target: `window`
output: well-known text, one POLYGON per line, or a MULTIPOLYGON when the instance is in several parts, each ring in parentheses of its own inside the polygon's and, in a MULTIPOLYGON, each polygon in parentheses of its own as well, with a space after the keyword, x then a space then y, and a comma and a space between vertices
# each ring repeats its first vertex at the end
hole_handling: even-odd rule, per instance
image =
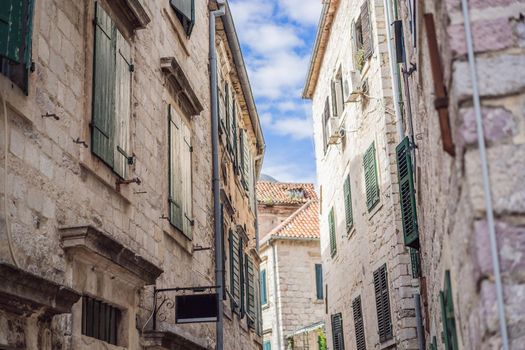
POLYGON ((343 89, 344 88, 341 68, 340 67, 335 78, 331 83, 332 108, 332 115, 335 117, 339 117, 342 115, 344 108, 344 102, 343 98, 344 94, 343 89))
POLYGON ((114 22, 97 2, 96 9, 94 58, 93 81, 93 93, 91 131, 91 142, 92 152, 117 173, 122 178, 127 178, 129 165, 133 163, 133 158, 129 149, 129 133, 131 106, 131 78, 133 67, 131 60, 131 49, 129 44, 118 30, 114 22))
POLYGON ((6 76, 14 83, 21 88, 26 95, 28 94, 28 79, 32 64, 31 50, 32 40, 32 25, 34 0, 4 0, 0 6, 0 72, 6 76))
POLYGON ((263 305, 267 305, 268 303, 268 299, 267 280, 267 273, 266 269, 262 269, 260 272, 260 284, 261 300, 261 304, 263 305))
POLYGON ((355 332, 356 338, 356 350, 366 350, 366 340, 364 330, 363 314, 362 313, 361 297, 359 296, 353 300, 352 305, 354 321, 355 332))
POLYGON ((396 148, 396 153, 398 173, 400 200, 404 238, 405 245, 414 248, 418 248, 419 244, 416 201, 415 196, 415 190, 413 176, 411 149, 409 138, 407 136, 396 148))
POLYGON ((375 151, 375 145, 376 144, 372 143, 365 153, 363 159, 363 164, 365 181, 366 193, 366 200, 367 206, 369 213, 379 202, 379 190, 377 172, 376 158, 375 151))
POLYGON ((328 220, 329 218, 329 231, 330 245, 331 257, 334 257, 337 252, 336 232, 335 223, 335 218, 334 209, 333 206, 330 210, 328 220))
POLYGON ((86 336, 98 339, 114 345, 118 345, 118 332, 121 319, 121 310, 101 301, 87 296, 83 296, 82 301, 82 334, 86 336))
POLYGON ((377 314, 378 326, 378 330, 380 341, 381 343, 393 338, 392 325, 391 320, 388 285, 387 274, 387 269, 386 264, 377 269, 373 274, 377 314))
POLYGON ((330 111, 329 98, 327 97, 325 101, 325 105, 323 115, 323 148, 324 146, 323 151, 326 155, 326 152, 328 147, 329 137, 329 129, 330 115, 330 111))
POLYGON ((271 350, 271 343, 268 339, 267 341, 264 341, 263 344, 263 350, 271 350))
POLYGON ((352 26, 354 46, 354 67, 359 70, 363 68, 365 61, 370 58, 373 52, 373 47, 372 24, 370 20, 370 15, 368 1, 366 0, 361 7, 361 11, 360 15, 356 21, 354 21, 352 26))
POLYGON ((316 296, 318 300, 322 300, 324 298, 323 293, 323 280, 322 265, 320 264, 315 264, 315 268, 316 286, 316 296))
POLYGON ((246 278, 246 290, 247 298, 246 307, 246 311, 250 319, 249 325, 253 328, 255 325, 257 314, 256 306, 255 302, 256 298, 256 280, 254 263, 252 257, 245 255, 245 264, 246 270, 245 274, 246 278))
POLYGON ((333 347, 334 350, 344 350, 344 341, 343 326, 342 317, 341 313, 339 313, 331 315, 331 319, 333 347))
POLYGON ((241 265, 241 258, 240 253, 242 242, 237 231, 233 230, 230 230, 229 239, 230 249, 229 253, 230 259, 230 286, 231 308, 236 312, 240 313, 241 309, 241 265))
POLYGON ((444 344, 446 350, 459 350, 458 344, 455 320, 453 300, 452 293, 451 281, 450 276, 450 271, 447 270, 445 273, 445 277, 444 290, 439 293, 441 308, 442 316, 443 338, 444 344))
POLYGON ((174 9, 177 16, 183 27, 185 32, 188 37, 191 35, 195 22, 195 7, 194 0, 170 0, 170 6, 174 9))
POLYGON ((352 205, 351 190, 350 177, 351 176, 347 175, 343 187, 344 202, 345 208, 345 214, 347 233, 348 231, 349 233, 353 226, 353 218, 352 205))
POLYGON ((193 218, 192 217, 192 150, 191 131, 185 120, 176 112, 174 107, 169 105, 169 126, 168 130, 169 158, 169 219, 170 223, 182 232, 187 238, 192 239, 193 218))

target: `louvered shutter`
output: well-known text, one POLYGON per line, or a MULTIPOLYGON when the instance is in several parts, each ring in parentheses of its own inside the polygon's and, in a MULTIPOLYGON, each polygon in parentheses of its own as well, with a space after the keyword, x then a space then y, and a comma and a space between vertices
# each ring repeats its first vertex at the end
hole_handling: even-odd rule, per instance
POLYGON ((402 218, 402 223, 405 245, 414 248, 418 248, 419 244, 418 235, 418 227, 416 210, 415 189, 414 185, 412 163, 409 138, 407 136, 396 148, 396 156, 397 160, 400 200, 402 218))
POLYGON ((175 112, 174 108, 170 104, 169 109, 169 149, 169 195, 168 199, 169 205, 169 217, 170 223, 178 229, 183 231, 183 218, 182 187, 182 168, 181 155, 182 123, 179 115, 175 112))
POLYGON ((245 263, 246 269, 246 275, 245 273, 246 279, 247 303, 247 313, 251 320, 255 322, 256 320, 256 313, 255 296, 256 292, 255 287, 256 277, 254 271, 254 265, 253 258, 247 255, 246 256, 245 263))
POLYGON ((315 268, 316 286, 316 296, 318 300, 322 300, 324 296, 323 295, 323 280, 322 265, 320 264, 315 264, 315 268))
POLYGON ((366 195, 366 201, 368 210, 370 211, 378 204, 379 200, 379 191, 377 175, 377 170, 375 150, 375 145, 376 144, 372 143, 365 153, 363 159, 363 163, 365 179, 366 195))
POLYGON ((254 272, 255 275, 254 280, 254 284, 256 291, 255 299, 256 313, 256 334, 260 336, 262 335, 262 321, 261 296, 261 292, 260 273, 258 265, 254 272))
POLYGON ((336 113, 333 115, 341 116, 343 112, 344 105, 343 96, 343 86, 341 72, 339 72, 339 74, 336 78, 333 84, 334 88, 335 100, 335 105, 336 113))
POLYGON ((240 312, 240 278, 241 280, 240 263, 239 250, 240 242, 238 234, 235 230, 230 230, 230 238, 229 236, 230 244, 230 288, 232 299, 232 309, 236 312, 240 312))
POLYGON ((374 279, 374 283, 378 324, 378 330, 380 342, 385 342, 393 337, 390 309, 387 274, 386 265, 384 265, 376 270, 373 275, 374 279))
POLYGON ((370 57, 373 52, 373 44, 372 25, 369 8, 368 0, 365 0, 361 7, 361 22, 363 42, 363 48, 365 56, 365 59, 370 57))
POLYGON ((102 159, 106 164, 113 168, 114 164, 114 154, 115 104, 115 69, 116 64, 115 59, 116 43, 117 31, 115 25, 109 16, 97 2, 96 7, 95 36, 94 61, 93 102, 92 106, 93 112, 91 125, 92 129, 92 152, 102 159))
POLYGON ((230 101, 229 87, 228 83, 225 83, 224 98, 224 106, 223 104, 224 109, 226 129, 225 131, 226 133, 227 147, 230 148, 231 146, 231 118, 229 104, 230 106, 230 101))
POLYGON ((115 126, 115 137, 116 147, 114 151, 114 171, 123 178, 127 178, 129 161, 131 154, 129 145, 130 139, 131 91, 131 81, 132 77, 131 66, 131 48, 129 44, 124 38, 120 32, 116 31, 116 103, 115 126))
POLYGON ((342 317, 341 313, 339 313, 331 316, 332 335, 333 339, 333 346, 334 350, 344 350, 344 343, 343 324, 342 317))
POLYGON ((331 98, 332 110, 332 114, 335 118, 336 117, 338 116, 337 103, 336 84, 336 82, 335 81, 331 81, 331 98))
POLYGON ((266 269, 264 269, 260 271, 260 285, 261 303, 262 305, 266 305, 268 303, 267 294, 267 274, 266 269))
POLYGON ((325 101, 325 106, 323 114, 323 147, 324 153, 326 153, 328 146, 329 134, 328 136, 329 129, 328 131, 328 126, 330 115, 330 109, 329 98, 327 97, 325 101))
POLYGON ((343 190, 345 210, 345 215, 347 232, 349 232, 353 226, 353 214, 352 209, 351 188, 350 177, 348 174, 343 185, 343 190))
POLYGON ((452 291, 450 276, 450 272, 446 270, 445 275, 445 282, 444 291, 440 291, 440 300, 442 315, 442 321, 443 331, 442 336, 445 347, 446 350, 459 350, 458 344, 453 302, 452 291))
POLYGON ((193 226, 193 214, 192 205, 193 201, 192 190, 192 151, 193 153, 192 143, 191 130, 188 124, 182 121, 181 148, 181 157, 180 161, 181 165, 182 185, 182 200, 181 198, 183 214, 183 232, 189 239, 193 238, 192 232, 193 226))
POLYGON ((411 264, 412 276, 414 278, 419 278, 420 276, 420 259, 418 250, 417 250, 413 248, 409 248, 411 260, 411 264))
POLYGON ((337 252, 336 232, 335 223, 335 216, 333 206, 330 210, 329 215, 329 228, 330 246, 331 256, 334 257, 337 252))
POLYGON ((240 288, 240 314, 241 318, 244 317, 246 310, 246 290, 245 286, 246 286, 245 263, 245 256, 243 252, 244 240, 240 237, 239 246, 239 258, 240 288))
POLYGON ((24 5, 28 6, 26 1, 18 0, 3 0, 0 6, 0 56, 5 57, 10 60, 17 63, 21 63, 24 57, 23 54, 23 49, 24 39, 23 32, 24 20, 23 22, 24 5))
POLYGON ((240 140, 241 144, 241 162, 242 178, 242 182, 245 190, 248 190, 249 169, 250 157, 249 144, 246 130, 242 128, 240 140))
POLYGON ((353 300, 352 305, 354 321, 355 332, 356 338, 356 350, 366 350, 366 342, 364 330, 364 325, 362 312, 361 297, 359 296, 353 300))
POLYGON ((194 0, 170 0, 171 5, 175 10, 182 24, 187 35, 191 35, 195 21, 195 15, 194 0))
POLYGON ((232 103, 232 137, 233 157, 234 169, 236 174, 238 174, 238 165, 239 167, 238 160, 238 136, 237 119, 236 106, 235 99, 232 103))

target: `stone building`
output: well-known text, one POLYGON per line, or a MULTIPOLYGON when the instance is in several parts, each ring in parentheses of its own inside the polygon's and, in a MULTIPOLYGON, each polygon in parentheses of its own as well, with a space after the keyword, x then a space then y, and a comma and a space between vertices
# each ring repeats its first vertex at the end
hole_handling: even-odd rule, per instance
POLYGON ((525 78, 525 3, 521 1, 468 1, 468 12, 463 8, 460 0, 446 1, 407 1, 391 2, 393 27, 402 28, 391 35, 397 44, 394 51, 404 51, 405 58, 394 62, 407 72, 400 103, 405 105, 402 128, 409 142, 410 181, 414 184, 410 196, 417 212, 417 238, 420 262, 415 271, 420 278, 422 309, 421 340, 425 347, 433 349, 523 349, 525 342, 525 186, 525 112, 525 78), (471 61, 468 56, 469 38, 473 40, 471 61), (487 166, 488 182, 483 177, 484 162, 487 166), (500 304, 497 290, 500 283, 502 292, 500 304), (495 251, 500 273, 493 263, 495 251), (505 328, 509 341, 505 344, 505 335, 505 328), (472 75, 473 63, 476 80, 472 75), (466 27, 472 30, 466 35, 466 27))
POLYGON ((257 185, 257 192, 260 238, 261 272, 261 298, 263 322, 263 349, 319 349, 319 343, 324 337, 324 292, 321 259, 319 243, 318 198, 312 184, 269 182, 260 181, 257 185))
POLYGON ((264 141, 229 8, 217 22, 215 41, 224 80, 230 81, 230 105, 239 130, 231 136, 233 148, 222 142, 219 153, 223 163, 221 200, 226 213, 219 219, 238 239, 235 252, 226 256, 226 276, 237 276, 230 282, 215 280, 212 156, 210 117, 209 11, 218 5, 202 1, 82 0, 4 1, 0 7, 0 134, 1 166, 0 187, 0 349, 215 349, 216 329, 215 323, 176 324, 173 303, 176 292, 159 292, 163 288, 227 285, 224 313, 224 349, 259 349, 258 267, 260 259, 256 250, 255 178, 260 170, 264 141))
POLYGON ((417 349, 415 308, 412 294, 417 292, 418 281, 411 275, 409 250, 404 246, 399 199, 396 148, 398 141, 396 130, 396 117, 386 36, 383 1, 355 0, 330 0, 324 4, 303 96, 313 101, 314 137, 320 195, 321 252, 323 259, 326 311, 325 321, 327 330, 328 345, 334 350, 349 349, 383 349, 388 348, 417 349))

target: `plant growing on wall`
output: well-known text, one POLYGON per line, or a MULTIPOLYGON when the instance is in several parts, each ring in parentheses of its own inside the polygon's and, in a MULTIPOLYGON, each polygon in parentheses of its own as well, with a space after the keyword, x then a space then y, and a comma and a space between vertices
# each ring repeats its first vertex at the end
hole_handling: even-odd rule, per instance
POLYGON ((327 343, 326 336, 323 329, 318 332, 318 346, 319 350, 327 350, 327 343))
POLYGON ((355 55, 356 63, 356 68, 360 71, 361 71, 364 65, 365 61, 365 52, 363 48, 361 48, 357 50, 355 55))

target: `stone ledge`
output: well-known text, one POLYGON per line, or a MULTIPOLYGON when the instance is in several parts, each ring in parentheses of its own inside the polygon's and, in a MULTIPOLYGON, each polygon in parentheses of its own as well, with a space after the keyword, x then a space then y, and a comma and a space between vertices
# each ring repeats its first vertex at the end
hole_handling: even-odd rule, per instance
POLYGON ((146 27, 148 23, 150 23, 151 19, 142 4, 141 0, 116 0, 115 2, 117 6, 121 9, 126 18, 131 25, 134 30, 138 29, 142 29, 146 27))
POLYGON ((139 278, 147 284, 155 284, 156 279, 163 273, 163 270, 123 245, 111 237, 91 226, 80 226, 78 227, 68 227, 60 229, 60 234, 62 246, 64 250, 68 250, 82 248, 101 256, 122 267, 139 278))
POLYGON ((28 316, 38 311, 44 317, 49 317, 57 314, 70 313, 72 305, 78 301, 81 295, 74 290, 70 288, 23 270, 7 263, 0 263, 0 296, 0 308, 12 313, 28 316))
POLYGON ((141 340, 141 344, 144 349, 159 350, 169 350, 173 349, 182 350, 207 350, 211 348, 202 344, 197 343, 198 340, 192 340, 180 334, 175 333, 168 331, 145 331, 142 335, 141 340))

